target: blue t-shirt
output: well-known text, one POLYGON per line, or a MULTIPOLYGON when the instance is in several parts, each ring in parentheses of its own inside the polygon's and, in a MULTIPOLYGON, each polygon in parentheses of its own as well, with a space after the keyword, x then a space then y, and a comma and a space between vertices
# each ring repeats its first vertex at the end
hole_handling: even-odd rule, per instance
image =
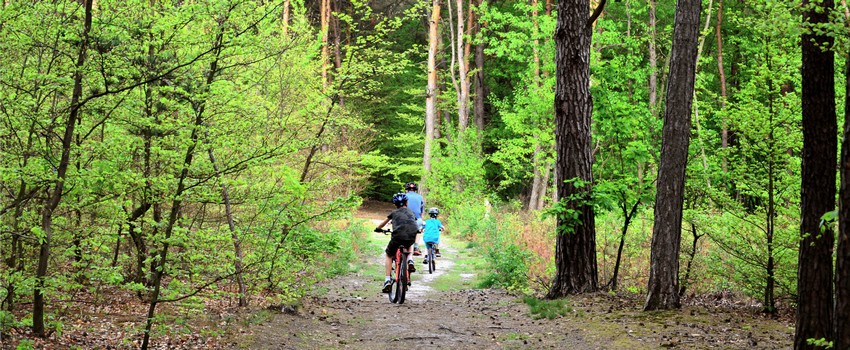
POLYGON ((427 243, 439 243, 440 234, 440 230, 443 226, 439 220, 435 218, 431 218, 425 221, 425 225, 423 237, 423 241, 427 243))
POLYGON ((406 193, 407 199, 407 203, 408 207, 412 210, 415 215, 417 219, 421 219, 424 211, 424 201, 423 197, 419 194, 415 192, 410 191, 406 193))

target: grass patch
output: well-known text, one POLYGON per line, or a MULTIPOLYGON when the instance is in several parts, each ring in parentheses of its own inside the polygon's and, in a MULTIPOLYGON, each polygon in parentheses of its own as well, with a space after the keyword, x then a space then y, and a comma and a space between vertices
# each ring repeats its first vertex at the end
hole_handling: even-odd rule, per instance
POLYGON ((568 306, 568 302, 566 299, 548 300, 543 300, 528 296, 527 296, 522 299, 529 307, 529 312, 533 319, 539 319, 546 318, 551 320, 559 316, 564 316, 571 312, 572 308, 568 306))
POLYGON ((530 338, 527 334, 514 332, 510 332, 499 336, 499 340, 502 341, 525 340, 531 339, 530 338))
MULTIPOLYGON (((481 277, 486 266, 486 262, 475 249, 466 249, 459 249, 450 254, 457 254, 453 257, 454 263, 452 269, 433 281, 431 287, 436 290, 441 291, 445 291, 480 288, 481 282, 481 277)), ((463 247, 465 242, 443 236, 442 241, 446 246, 457 247, 463 247)), ((437 269, 440 270, 440 257, 437 260, 437 269)), ((442 252, 447 255, 448 251, 445 250, 442 252)))
POLYGON ((246 326, 258 325, 267 321, 272 318, 273 314, 269 310, 263 309, 256 312, 252 313, 246 321, 246 326))

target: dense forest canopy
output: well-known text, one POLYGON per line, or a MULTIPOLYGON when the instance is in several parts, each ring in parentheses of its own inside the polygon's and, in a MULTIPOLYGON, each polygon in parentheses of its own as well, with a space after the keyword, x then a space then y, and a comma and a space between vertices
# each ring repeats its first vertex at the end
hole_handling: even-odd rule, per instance
MULTIPOLYGON (((546 293, 557 274, 555 240, 591 222, 595 250, 593 288, 639 294, 647 293, 656 190, 671 180, 663 176, 662 137, 670 94, 682 93, 692 100, 684 115, 690 122, 679 226, 673 228, 682 242, 675 277, 678 296, 731 290, 754 300, 767 313, 797 305, 800 242, 814 233, 800 231, 804 165, 813 164, 804 146, 807 107, 803 44, 813 42, 819 52, 834 53, 832 122, 844 126, 849 12, 845 2, 702 0, 696 30, 692 93, 679 89, 673 36, 682 1, 630 0, 613 1, 493 0, 442 1, 290 0, 95 0, 23 1, 3 1, 0 14, 0 240, 0 333, 25 326, 41 337, 61 329, 62 317, 80 292, 97 301, 128 294, 148 304, 146 321, 134 330, 146 347, 161 304, 174 303, 190 309, 202 298, 233 300, 239 305, 293 302, 318 280, 344 272, 366 229, 351 216, 364 199, 387 201, 405 182, 417 182, 430 207, 439 205, 454 236, 484 245, 489 261, 487 285, 525 293, 546 293), (600 15, 587 23, 588 142, 577 147, 586 152, 591 178, 561 174, 560 162, 576 159, 556 143, 556 90, 565 68, 557 64, 564 27, 558 12, 575 5, 600 15)), ((827 197, 839 214, 815 213, 821 234, 847 238, 841 219, 845 206, 827 197)), ((846 276, 847 254, 830 244, 819 256, 846 276)), ((840 129, 821 136, 835 153, 843 135, 840 129)), ((836 305, 849 305, 846 288, 836 279, 836 305)))

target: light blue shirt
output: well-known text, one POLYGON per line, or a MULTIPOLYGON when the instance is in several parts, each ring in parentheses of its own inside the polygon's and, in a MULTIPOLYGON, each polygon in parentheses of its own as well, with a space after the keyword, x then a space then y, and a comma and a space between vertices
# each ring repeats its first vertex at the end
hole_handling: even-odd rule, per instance
POLYGON ((412 191, 406 192, 407 199, 407 203, 408 207, 413 211, 417 219, 421 219, 424 212, 424 198, 419 194, 412 191))
POLYGON ((440 235, 440 231, 443 226, 439 220, 435 218, 429 218, 425 223, 425 225, 423 237, 423 241, 427 243, 430 242, 435 243, 439 243, 440 235))

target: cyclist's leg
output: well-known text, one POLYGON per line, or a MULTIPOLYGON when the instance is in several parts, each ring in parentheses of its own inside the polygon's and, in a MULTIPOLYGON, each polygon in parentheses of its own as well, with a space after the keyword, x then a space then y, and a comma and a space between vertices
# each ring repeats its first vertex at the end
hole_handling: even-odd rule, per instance
POLYGON ((392 271, 392 265, 395 253, 395 252, 399 246, 399 242, 391 239, 386 248, 385 253, 385 281, 383 286, 383 290, 385 293, 389 292, 389 288, 391 287, 392 271))

